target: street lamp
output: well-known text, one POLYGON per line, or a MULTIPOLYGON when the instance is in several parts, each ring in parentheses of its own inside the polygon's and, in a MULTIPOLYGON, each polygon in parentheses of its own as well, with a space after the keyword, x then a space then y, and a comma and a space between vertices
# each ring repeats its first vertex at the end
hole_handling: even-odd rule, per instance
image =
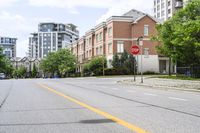
POLYGON ((141 55, 141 83, 143 83, 143 62, 142 58, 143 50, 143 36, 139 37, 138 36, 137 43, 137 44, 141 46, 141 53, 140 51, 141 55))

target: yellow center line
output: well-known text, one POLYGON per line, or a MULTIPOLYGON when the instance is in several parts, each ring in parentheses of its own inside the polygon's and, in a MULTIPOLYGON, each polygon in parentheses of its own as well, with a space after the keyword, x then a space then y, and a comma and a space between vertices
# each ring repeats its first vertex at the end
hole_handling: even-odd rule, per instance
POLYGON ((80 101, 76 99, 66 95, 51 88, 43 84, 39 84, 40 87, 41 85, 41 87, 46 89, 54 93, 55 93, 60 96, 65 98, 66 99, 67 99, 77 104, 94 112, 100 115, 105 117, 106 118, 111 120, 117 123, 118 123, 118 124, 130 129, 131 130, 138 133, 148 133, 148 132, 141 128, 133 124, 126 122, 126 121, 112 115, 99 109, 93 107, 80 101))

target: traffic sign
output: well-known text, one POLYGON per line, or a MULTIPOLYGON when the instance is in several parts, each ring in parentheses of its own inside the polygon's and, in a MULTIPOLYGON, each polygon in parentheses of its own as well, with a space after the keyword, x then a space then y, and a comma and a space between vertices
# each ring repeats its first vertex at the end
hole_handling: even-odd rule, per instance
POLYGON ((137 45, 133 45, 131 48, 131 54, 135 55, 139 54, 140 50, 138 46, 137 45))

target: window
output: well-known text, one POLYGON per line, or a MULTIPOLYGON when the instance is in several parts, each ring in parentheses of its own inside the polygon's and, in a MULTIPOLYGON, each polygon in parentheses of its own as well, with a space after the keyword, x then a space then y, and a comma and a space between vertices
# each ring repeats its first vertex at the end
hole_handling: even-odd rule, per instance
POLYGON ((99 37, 99 41, 102 41, 102 32, 100 32, 99 37))
POLYGON ((99 50, 97 46, 96 48, 96 55, 98 55, 99 54, 99 50))
POLYGON ((96 36, 96 42, 98 42, 99 37, 97 33, 96 36))
POLYGON ((160 11, 160 5, 157 5, 157 11, 160 11))
POLYGON ((108 54, 112 54, 112 43, 109 43, 108 46, 108 54))
POLYGON ((103 54, 102 46, 100 46, 100 53, 98 54, 103 54))
POLYGON ((92 39, 90 37, 89 40, 89 45, 91 46, 92 39))
POLYGON ((162 18, 165 14, 164 11, 162 11, 161 14, 162 18))
POLYGON ((122 41, 117 41, 117 53, 123 53, 124 51, 124 42, 122 41))
POLYGON ((168 2, 168 6, 172 5, 171 4, 169 0, 168 2))
POLYGON ((148 36, 149 35, 148 31, 149 33, 149 26, 148 25, 144 25, 144 36, 148 36))
POLYGON ((171 12, 171 9, 168 9, 168 14, 172 13, 171 12))
POLYGON ((144 57, 147 58, 149 57, 149 48, 144 48, 144 57))
POLYGON ((108 36, 112 36, 112 27, 109 27, 108 30, 108 36))
POLYGON ((160 13, 157 13, 157 18, 160 18, 160 13))
POLYGON ((164 7, 164 3, 161 4, 161 9, 165 8, 164 7))

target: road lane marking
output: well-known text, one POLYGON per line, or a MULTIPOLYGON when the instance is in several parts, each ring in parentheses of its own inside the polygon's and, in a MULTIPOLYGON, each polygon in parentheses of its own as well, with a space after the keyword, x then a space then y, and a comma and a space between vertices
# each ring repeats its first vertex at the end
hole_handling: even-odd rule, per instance
POLYGON ((185 99, 174 97, 168 97, 169 99, 182 101, 187 101, 187 99, 185 99))
POLYGON ((113 90, 120 90, 117 88, 110 88, 113 90))
POLYGON ((144 93, 144 95, 153 96, 158 96, 156 94, 148 93, 144 93))
POLYGON ((136 92, 132 90, 128 90, 125 92, 134 93, 136 92))
POLYGON ((96 108, 91 106, 76 99, 66 95, 49 87, 43 84, 39 84, 39 86, 60 96, 70 101, 75 103, 92 111, 100 115, 105 117, 106 118, 111 120, 117 123, 118 123, 118 124, 130 129, 131 130, 138 133, 148 133, 148 132, 141 128, 133 124, 126 122, 126 121, 119 118, 108 113, 96 108))

